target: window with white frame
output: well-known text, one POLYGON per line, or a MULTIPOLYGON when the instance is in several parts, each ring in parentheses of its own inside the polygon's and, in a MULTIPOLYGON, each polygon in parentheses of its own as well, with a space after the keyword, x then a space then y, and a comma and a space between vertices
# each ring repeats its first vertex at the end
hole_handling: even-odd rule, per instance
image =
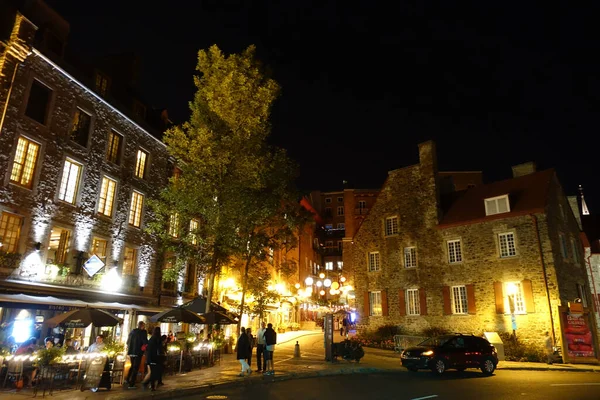
POLYGON ((58 198, 63 201, 74 204, 76 200, 78 190, 82 167, 83 166, 69 159, 66 159, 65 161, 61 183, 59 190, 58 198))
POLYGON ((112 216, 113 205, 116 192, 116 181, 106 176, 103 176, 102 181, 99 197, 98 204, 98 208, 97 213, 110 217, 112 216))
POLYGON ((510 207, 508 195, 501 196, 485 199, 485 210, 487 216, 492 215, 503 213, 510 212, 510 207))
POLYGON ((417 267, 416 248, 417 247, 405 247, 404 250, 404 256, 405 268, 412 268, 417 267))
POLYGON ((369 300, 370 312, 370 316, 381 316, 382 314, 382 304, 381 291, 371 291, 373 292, 369 292, 369 300))
POLYGON ((369 270, 370 271, 379 271, 380 269, 380 256, 379 252, 370 252, 368 256, 369 270))
POLYGON ((498 235, 500 253, 500 257, 504 258, 507 257, 511 257, 516 255, 516 250, 514 234, 513 232, 509 232, 505 233, 502 233, 498 235))
POLYGON ((37 144, 24 137, 19 137, 18 139, 17 146, 14 158, 10 180, 11 182, 27 188, 31 188, 33 183, 33 179, 38 159, 40 149, 40 145, 37 144))
POLYGON ((129 224, 135 227, 139 228, 141 224, 143 205, 144 199, 144 195, 138 192, 134 191, 133 190, 131 199, 129 217, 129 224))
POLYGON ((340 204, 341 203, 343 202, 343 197, 338 197, 337 200, 340 204))
POLYGON ((452 286, 451 291, 451 296, 452 314, 468 314, 467 293, 466 286, 462 285, 460 286, 452 286))
POLYGON ((327 203, 331 203, 332 199, 330 198, 326 198, 325 201, 327 203))
POLYGON ((462 256, 461 241, 459 240, 448 240, 447 243, 448 257, 449 263, 458 263, 462 262, 462 256))
POLYGON ((564 259, 568 258, 568 251, 566 238, 564 234, 559 234, 559 236, 561 251, 562 256, 564 259))
POLYGON ((419 289, 407 289, 405 293, 406 311, 406 315, 420 315, 419 291, 419 289))
POLYGON ((526 314, 526 307, 525 298, 521 282, 505 282, 503 290, 504 296, 504 306, 505 314, 510 314, 514 311, 514 314, 526 314))
POLYGON ((343 261, 337 261, 337 266, 338 270, 342 270, 343 268, 343 261))
POLYGON ((385 223, 385 234, 386 236, 398 234, 398 219, 397 215, 392 217, 387 217, 385 223))
POLYGON ((342 206, 338 206, 337 209, 337 216, 343 216, 344 214, 344 207, 342 206))
POLYGON ((328 270, 333 270, 333 262, 331 261, 327 262, 325 262, 325 269, 328 270))

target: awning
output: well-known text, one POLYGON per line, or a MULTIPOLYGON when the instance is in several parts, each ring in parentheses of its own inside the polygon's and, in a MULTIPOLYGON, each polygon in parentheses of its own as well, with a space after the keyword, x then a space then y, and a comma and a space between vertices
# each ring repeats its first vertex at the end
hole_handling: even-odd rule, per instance
POLYGON ((52 296, 35 296, 23 294, 0 294, 0 307, 12 308, 35 309, 43 309, 61 311, 67 311, 75 309, 88 307, 101 309, 115 313, 125 311, 135 311, 139 314, 152 315, 167 309, 167 307, 162 307, 144 306, 132 304, 126 304, 115 302, 92 302, 88 303, 80 300, 57 298, 52 296))

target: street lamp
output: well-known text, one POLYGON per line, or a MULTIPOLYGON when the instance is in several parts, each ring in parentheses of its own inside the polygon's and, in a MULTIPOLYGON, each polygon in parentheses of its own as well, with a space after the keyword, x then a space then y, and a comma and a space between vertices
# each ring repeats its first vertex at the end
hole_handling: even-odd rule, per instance
POLYGON ((305 280, 305 284, 308 286, 312 286, 313 284, 313 278, 309 276, 305 280))

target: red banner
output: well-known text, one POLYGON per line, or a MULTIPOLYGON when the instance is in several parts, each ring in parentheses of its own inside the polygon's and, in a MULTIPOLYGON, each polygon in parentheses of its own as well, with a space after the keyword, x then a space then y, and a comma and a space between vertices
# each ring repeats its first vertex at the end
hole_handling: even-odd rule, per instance
POLYGON ((570 360, 574 360, 584 358, 596 358, 592 331, 590 328, 589 317, 584 313, 576 313, 562 312, 561 314, 564 344, 563 342, 563 354, 566 354, 570 360))

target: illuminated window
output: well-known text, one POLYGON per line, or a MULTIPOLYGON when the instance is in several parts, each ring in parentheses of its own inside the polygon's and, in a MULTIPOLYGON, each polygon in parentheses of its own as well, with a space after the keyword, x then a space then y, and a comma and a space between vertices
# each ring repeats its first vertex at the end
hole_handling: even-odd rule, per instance
POLYGON ((511 257, 516 255, 516 249, 515 242, 514 233, 511 232, 507 233, 503 233, 498 235, 500 251, 500 257, 504 258, 507 257, 511 257))
POLYGON ((96 90, 100 96, 105 97, 107 94, 109 89, 110 83, 109 78, 105 75, 101 73, 97 72, 96 73, 96 77, 95 82, 96 90))
POLYGON ((49 244, 48 249, 48 253, 47 264, 64 264, 68 262, 67 256, 69 249, 70 231, 65 229, 54 227, 51 231, 49 244))
POLYGON ((132 195, 129 216, 129 224, 136 227, 140 227, 141 224, 142 212, 144 197, 141 193, 134 191, 133 190, 132 195))
POLYGON ((179 217, 178 213, 175 213, 170 215, 169 222, 169 235, 172 237, 177 238, 179 235, 179 217))
POLYGON ((107 248, 107 244, 108 244, 107 240, 102 239, 98 238, 94 238, 93 240, 92 247, 92 253, 102 260, 106 265, 107 248))
POLYGON ((372 291, 374 292, 369 292, 369 298, 370 316, 381 316, 382 314, 382 309, 381 292, 379 291, 372 291))
POLYGON ((17 252, 20 235, 20 230, 22 223, 22 218, 16 215, 4 212, 2 212, 0 222, 0 243, 1 245, 0 250, 9 253, 13 253, 17 252))
POLYGON ((194 219, 193 218, 190 222, 189 228, 190 234, 190 240, 191 244, 196 245, 197 243, 197 232, 199 225, 198 221, 194 219))
POLYGON ((98 205, 98 213, 107 216, 112 216, 112 212, 116 190, 116 181, 104 176, 102 180, 102 185, 101 187, 98 205))
POLYGON ((337 266, 338 270, 342 270, 343 268, 343 261, 337 261, 337 266))
POLYGON ((380 269, 380 256, 379 252, 369 252, 368 257, 369 271, 379 271, 380 269))
POLYGON ((64 165, 62 178, 58 196, 60 200, 73 204, 75 203, 77 195, 82 166, 74 161, 67 159, 64 165))
POLYGON ((111 162, 115 164, 119 165, 121 161, 121 152, 123 137, 119 134, 111 130, 108 136, 108 144, 106 157, 107 161, 111 162))
POLYGON ((417 247, 405 247, 404 250, 405 268, 412 268, 417 267, 416 248, 417 247))
POLYGON ((388 236, 398 234, 398 217, 394 216, 395 217, 390 217, 386 218, 385 225, 385 235, 388 236))
POLYGON ((452 294, 451 300, 452 310, 453 314, 468 314, 467 293, 466 286, 462 286, 452 286, 451 290, 452 294))
POLYGON ((135 172, 135 176, 141 179, 145 177, 146 166, 148 157, 148 153, 140 149, 138 149, 136 161, 135 172))
POLYGON ((405 293, 406 311, 406 315, 420 315, 419 289, 407 289, 405 293))
POLYGON ((451 241, 447 241, 448 257, 449 263, 458 263, 462 262, 462 256, 461 241, 459 240, 449 240, 451 241))
POLYGON ((508 195, 501 196, 485 199, 485 210, 487 216, 497 214, 503 213, 510 212, 510 206, 509 202, 508 195))
POLYGON ((52 92, 53 91, 37 80, 33 80, 30 90, 28 101, 25 112, 28 117, 40 123, 45 125, 47 121, 48 110, 52 92))
POLYGON ((77 107, 74 117, 70 138, 73 141, 84 147, 87 147, 91 122, 91 116, 83 111, 77 107))
POLYGON ((333 270, 333 262, 325 262, 325 269, 328 270, 333 270))
POLYGON ((33 183, 33 178, 36 166, 40 146, 37 144, 23 137, 19 137, 11 174, 11 182, 27 188, 31 188, 33 183))
POLYGON ((514 314, 527 314, 526 307, 525 298, 523 288, 521 282, 505 282, 503 290, 504 296, 504 309, 506 314, 511 314, 511 310, 514 311, 514 314))
MULTIPOLYGON (((176 260, 172 255, 168 255, 167 254, 165 263, 163 267, 163 271, 166 270, 174 268, 174 267, 176 260)), ((171 281, 167 281, 163 280, 162 283, 163 290, 168 290, 170 291, 175 289, 175 282, 171 281)))
POLYGON ((123 275, 132 275, 134 274, 137 262, 137 249, 129 247, 125 247, 124 259, 123 268, 123 275))

